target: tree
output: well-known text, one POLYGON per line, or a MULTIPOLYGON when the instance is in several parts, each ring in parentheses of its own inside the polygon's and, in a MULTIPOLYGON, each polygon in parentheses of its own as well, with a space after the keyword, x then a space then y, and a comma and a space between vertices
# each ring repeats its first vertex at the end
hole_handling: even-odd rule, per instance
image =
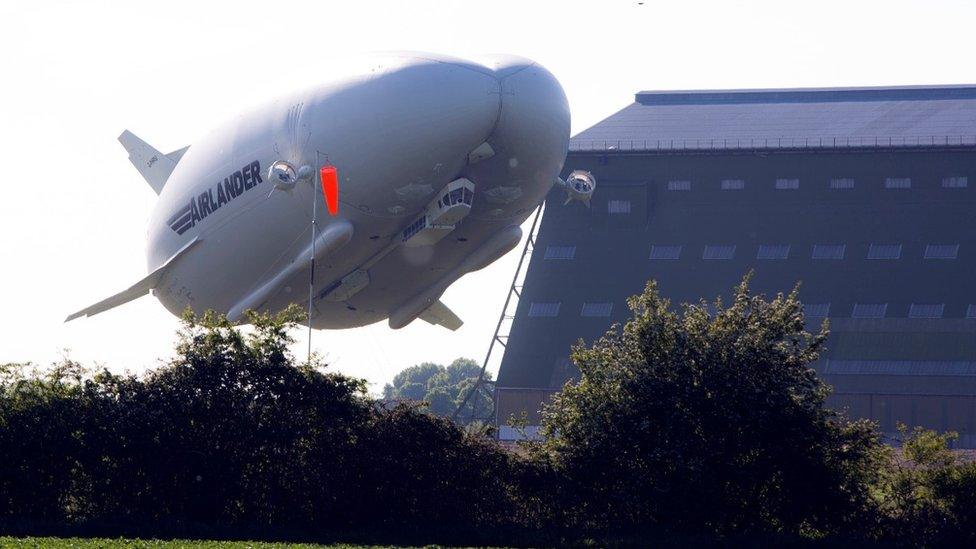
POLYGON ((392 384, 387 384, 384 388, 384 397, 388 399, 394 399, 399 398, 403 399, 422 400, 412 396, 408 396, 401 393, 405 388, 410 387, 409 392, 417 391, 413 387, 414 384, 419 385, 426 394, 427 384, 432 377, 444 371, 444 366, 437 364, 428 362, 424 362, 404 369, 394 377, 392 384))
MULTIPOLYGON (((384 386, 384 398, 388 400, 422 401, 427 403, 427 408, 432 414, 450 418, 468 393, 474 388, 481 371, 480 365, 472 359, 458 358, 446 367, 438 364, 427 362, 404 369, 395 376, 393 382, 384 386)), ((483 382, 458 415, 458 420, 463 423, 481 419, 492 409, 492 395, 483 382)), ((486 372, 485 381, 491 384, 492 376, 486 372)))
MULTIPOLYGON (((458 358, 445 368, 445 372, 448 378, 448 383, 454 385, 468 379, 476 379, 480 376, 481 367, 477 362, 471 359, 463 358, 458 358)), ((490 373, 486 372, 486 377, 490 382, 490 373)))
POLYGON ((435 386, 428 390, 423 400, 426 401, 429 411, 434 414, 443 417, 448 417, 453 413, 455 406, 455 401, 452 397, 449 386, 435 386))
POLYGON ((952 432, 942 434, 920 427, 910 430, 900 423, 900 448, 892 454, 876 491, 885 520, 884 529, 887 536, 894 541, 910 540, 935 546, 973 546, 976 541, 976 462, 963 459, 948 446, 958 435, 952 432))
POLYGON ((571 354, 581 373, 578 383, 568 383, 543 412, 543 442, 532 450, 566 478, 566 523, 589 529, 633 530, 658 525, 685 530, 720 533, 837 534, 861 535, 871 530, 869 484, 882 456, 881 445, 871 424, 847 421, 823 407, 829 389, 819 381, 809 364, 817 359, 827 336, 826 323, 816 335, 805 332, 803 310, 796 291, 770 300, 749 294, 748 277, 735 289, 728 307, 717 299, 712 315, 706 302, 683 306, 678 313, 658 294, 654 281, 628 302, 632 315, 623 327, 616 325, 590 347, 578 342, 571 354))

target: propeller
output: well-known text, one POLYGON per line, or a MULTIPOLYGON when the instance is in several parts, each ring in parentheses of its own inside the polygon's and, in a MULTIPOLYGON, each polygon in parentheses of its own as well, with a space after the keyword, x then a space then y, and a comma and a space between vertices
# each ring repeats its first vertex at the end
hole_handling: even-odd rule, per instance
POLYGON ((566 190, 567 196, 564 206, 573 201, 578 201, 589 207, 591 198, 596 188, 596 179, 591 173, 583 170, 575 170, 569 175, 565 181, 557 177, 555 184, 566 190))
MULTIPOLYGON (((307 181, 312 182, 317 172, 309 160, 314 154, 308 150, 311 139, 311 132, 301 118, 304 103, 297 103, 288 110, 282 137, 275 142, 274 149, 279 158, 271 164, 268 170, 268 179, 274 184, 268 195, 269 199, 276 190, 292 191, 299 182, 307 181), (284 147, 280 147, 278 143, 284 143, 284 147)), ((318 174, 320 179, 324 201, 331 216, 337 215, 339 206, 339 189, 337 168, 329 163, 326 155, 326 162, 318 167, 318 174)), ((322 154, 318 151, 314 151, 315 163, 322 154)))
POLYGON ((288 191, 293 190, 299 181, 310 181, 315 172, 308 161, 310 155, 307 149, 311 139, 311 132, 307 126, 301 122, 301 117, 304 103, 299 102, 289 108, 286 117, 284 126, 278 135, 274 144, 274 148, 277 158, 268 169, 268 178, 274 185, 269 193, 268 198, 277 190, 288 191))

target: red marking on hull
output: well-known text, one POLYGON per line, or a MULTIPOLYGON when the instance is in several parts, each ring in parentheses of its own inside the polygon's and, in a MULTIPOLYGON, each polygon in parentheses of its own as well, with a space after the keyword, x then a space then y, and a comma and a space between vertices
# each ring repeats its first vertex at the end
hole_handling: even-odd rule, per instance
POLYGON ((330 215, 335 217, 338 213, 339 205, 339 186, 337 170, 334 166, 328 165, 320 167, 320 177, 324 199, 330 215))

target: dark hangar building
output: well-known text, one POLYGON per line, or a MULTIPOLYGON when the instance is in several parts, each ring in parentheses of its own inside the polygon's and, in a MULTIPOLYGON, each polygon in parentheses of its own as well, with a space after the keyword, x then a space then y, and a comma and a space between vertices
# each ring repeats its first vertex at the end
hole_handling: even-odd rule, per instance
POLYGON ((564 207, 562 190, 554 189, 545 209, 498 375, 495 410, 502 440, 518 436, 504 424, 511 415, 526 411, 530 427, 538 424, 540 404, 578 373, 568 358, 570 345, 581 336, 588 343, 628 315, 625 298, 640 291, 649 278, 657 279, 661 292, 675 304, 725 296, 747 271, 754 270, 753 291, 769 294, 789 291, 798 280, 809 321, 818 325, 829 316, 832 330, 826 354, 815 366, 834 390, 829 405, 878 422, 885 433, 895 434, 897 422, 959 432, 958 447, 976 447, 976 113, 976 85, 857 88, 657 92, 639 92, 634 103, 571 139, 567 168, 591 170, 599 182, 589 210, 577 203, 564 207))

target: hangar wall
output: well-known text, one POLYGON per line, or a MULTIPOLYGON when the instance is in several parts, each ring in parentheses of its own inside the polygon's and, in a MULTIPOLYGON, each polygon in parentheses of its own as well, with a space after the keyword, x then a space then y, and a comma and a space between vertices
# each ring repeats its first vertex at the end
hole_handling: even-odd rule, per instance
POLYGON ((498 377, 495 410, 503 439, 519 436, 504 426, 509 415, 527 412, 530 426, 538 424, 540 403, 579 373, 567 358, 571 344, 579 338, 592 342, 612 323, 627 319, 626 298, 640 291, 649 278, 657 279, 661 293, 677 304, 725 296, 747 271, 754 271, 753 290, 769 294, 788 291, 801 281, 800 295, 812 325, 829 316, 832 330, 826 355, 815 366, 834 391, 829 406, 878 421, 883 432, 894 436, 897 422, 960 432, 959 447, 976 448, 976 207, 976 145, 933 146, 809 147, 733 150, 621 150, 605 146, 571 151, 566 167, 593 171, 599 182, 590 210, 576 204, 564 206, 558 189, 549 198, 498 377))

